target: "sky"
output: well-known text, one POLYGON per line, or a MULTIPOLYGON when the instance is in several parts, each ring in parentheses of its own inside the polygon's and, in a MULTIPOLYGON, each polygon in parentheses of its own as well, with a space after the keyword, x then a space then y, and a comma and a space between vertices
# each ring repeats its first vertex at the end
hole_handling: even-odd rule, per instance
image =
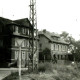
MULTIPOLYGON (((71 35, 77 40, 80 39, 80 0, 36 0, 37 17, 37 28, 40 30, 45 29, 51 32, 62 33, 60 32, 65 31, 67 32, 71 35)), ((0 16, 3 17, 13 20, 24 18, 29 18, 29 14, 30 10, 29 5, 30 0, 0 0, 0 16)))

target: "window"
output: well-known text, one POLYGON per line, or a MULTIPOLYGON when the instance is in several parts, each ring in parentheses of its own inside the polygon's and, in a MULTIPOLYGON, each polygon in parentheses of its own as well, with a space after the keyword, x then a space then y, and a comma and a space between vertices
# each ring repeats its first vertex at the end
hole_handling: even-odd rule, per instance
POLYGON ((58 50, 58 46, 59 45, 55 44, 55 49, 58 50))
POLYGON ((16 31, 18 34, 18 26, 16 26, 16 31))
POLYGON ((55 43, 54 45, 54 51, 55 49, 55 43))
POLYGON ((59 44, 58 46, 58 52, 59 50, 59 44))
POLYGON ((40 42, 39 47, 40 45, 40 50, 42 48, 42 44, 40 42))
POLYGON ((22 43, 22 47, 26 47, 27 43, 25 39, 22 43))
POLYGON ((18 59, 19 51, 15 51, 15 60, 17 60, 18 59))
POLYGON ((18 44, 16 40, 14 39, 16 38, 12 38, 12 46, 18 46, 18 44))
POLYGON ((66 44, 65 46, 65 52, 66 50, 66 44))
POLYGON ((22 58, 24 61, 26 57, 25 52, 26 51, 22 51, 21 54, 22 54, 22 58))
POLYGON ((26 34, 26 28, 22 28, 22 33, 25 34, 26 34))
POLYGON ((0 25, 0 32, 2 32, 2 27, 0 25))
POLYGON ((26 35, 29 35, 29 31, 30 30, 26 29, 26 35))
POLYGON ((15 32, 15 30, 16 30, 14 25, 11 27, 13 28, 13 32, 15 32))
POLYGON ((59 40, 58 39, 57 37, 53 37, 53 36, 51 37, 55 40, 59 40))
POLYGON ((68 48, 66 45, 66 50, 67 52, 68 48))
POLYGON ((18 29, 19 31, 18 27, 18 26, 13 25, 13 32, 19 33, 17 32, 19 32, 18 29))
POLYGON ((23 40, 22 47, 24 47, 24 42, 23 40))
POLYGON ((12 50, 11 55, 11 59, 14 60, 15 58, 15 50, 12 50))
POLYGON ((21 32, 22 28, 20 27, 18 27, 18 33, 20 33, 21 35, 22 31, 21 32))
POLYGON ((64 45, 62 45, 62 51, 64 51, 64 45))
POLYGON ((63 51, 65 51, 65 45, 63 45, 63 51))
POLYGON ((53 44, 51 44, 51 50, 53 50, 53 44))
POLYGON ((13 32, 19 33, 20 31, 18 30, 20 30, 18 26, 13 25, 12 28, 13 28, 13 32))
POLYGON ((18 46, 18 44, 16 40, 15 42, 15 46, 18 46))
POLYGON ((29 47, 29 41, 26 41, 26 46, 29 47))
POLYGON ((59 59, 59 54, 58 56, 58 61, 59 59))
POLYGON ((3 40, 0 40, 0 47, 3 47, 3 40))
POLYGON ((61 59, 62 61, 63 57, 61 54, 61 59))
POLYGON ((61 52, 62 50, 62 44, 61 46, 61 52))
POLYGON ((15 38, 12 38, 12 46, 15 46, 15 38))

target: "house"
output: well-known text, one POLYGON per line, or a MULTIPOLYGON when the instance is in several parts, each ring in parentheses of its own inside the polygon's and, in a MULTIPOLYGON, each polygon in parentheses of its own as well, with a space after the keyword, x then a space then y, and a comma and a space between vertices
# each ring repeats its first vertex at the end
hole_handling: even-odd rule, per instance
POLYGON ((60 35, 56 33, 52 32, 54 33, 49 33, 51 32, 47 31, 44 29, 43 31, 39 31, 38 35, 39 37, 39 52, 41 52, 46 48, 50 49, 52 58, 54 59, 56 55, 56 58, 59 60, 64 60, 68 59, 71 54, 72 53, 68 53, 69 47, 69 43, 64 41, 65 40, 61 39, 60 35))
MULTIPOLYGON (((29 57, 32 50, 32 33, 33 27, 28 19, 29 18, 25 18, 12 21, 14 20, 10 20, 5 18, 0 17, 0 64, 3 64, 4 62, 4 66, 1 67, 4 67, 9 65, 9 63, 16 63, 17 67, 18 66, 19 58, 19 54, 21 50, 21 66, 24 67, 28 65, 29 57)), ((34 42, 34 51, 35 49, 35 40, 34 42)))

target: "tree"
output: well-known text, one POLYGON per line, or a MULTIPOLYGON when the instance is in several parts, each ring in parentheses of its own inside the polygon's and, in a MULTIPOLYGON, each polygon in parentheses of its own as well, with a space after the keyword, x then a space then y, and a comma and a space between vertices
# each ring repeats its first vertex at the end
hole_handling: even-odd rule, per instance
POLYGON ((73 51, 73 56, 74 56, 76 61, 80 61, 80 40, 75 42, 75 47, 73 51))
POLYGON ((50 49, 46 48, 45 48, 42 53, 43 53, 44 57, 45 55, 45 60, 51 60, 51 53, 50 49))
POLYGON ((62 39, 69 43, 70 44, 74 46, 73 50, 71 47, 71 52, 73 57, 74 57, 76 61, 80 61, 80 41, 76 41, 71 35, 68 35, 70 34, 64 31, 60 34, 60 35, 62 39))
POLYGON ((68 38, 66 37, 70 34, 65 31, 64 31, 59 35, 63 38, 68 38))
POLYGON ((42 61, 44 60, 45 57, 45 60, 51 60, 51 53, 50 49, 46 48, 41 52, 39 54, 39 60, 42 61))
POLYGON ((63 31, 60 35, 62 39, 71 44, 74 44, 75 43, 75 39, 68 33, 69 32, 63 31))

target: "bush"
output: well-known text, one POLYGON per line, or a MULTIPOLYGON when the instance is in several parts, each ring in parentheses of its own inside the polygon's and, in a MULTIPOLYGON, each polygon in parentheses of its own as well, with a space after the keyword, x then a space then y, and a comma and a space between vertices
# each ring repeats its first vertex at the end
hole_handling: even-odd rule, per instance
POLYGON ((44 62, 46 63, 40 62, 42 63, 39 63, 38 71, 41 72, 46 72, 44 71, 52 72, 53 68, 53 64, 50 62, 44 62))
POLYGON ((39 65, 38 70, 40 72, 45 72, 45 67, 44 63, 41 62, 39 65))
POLYGON ((53 71, 53 64, 50 62, 46 62, 44 63, 45 67, 45 71, 48 72, 46 71, 51 72, 53 71))

